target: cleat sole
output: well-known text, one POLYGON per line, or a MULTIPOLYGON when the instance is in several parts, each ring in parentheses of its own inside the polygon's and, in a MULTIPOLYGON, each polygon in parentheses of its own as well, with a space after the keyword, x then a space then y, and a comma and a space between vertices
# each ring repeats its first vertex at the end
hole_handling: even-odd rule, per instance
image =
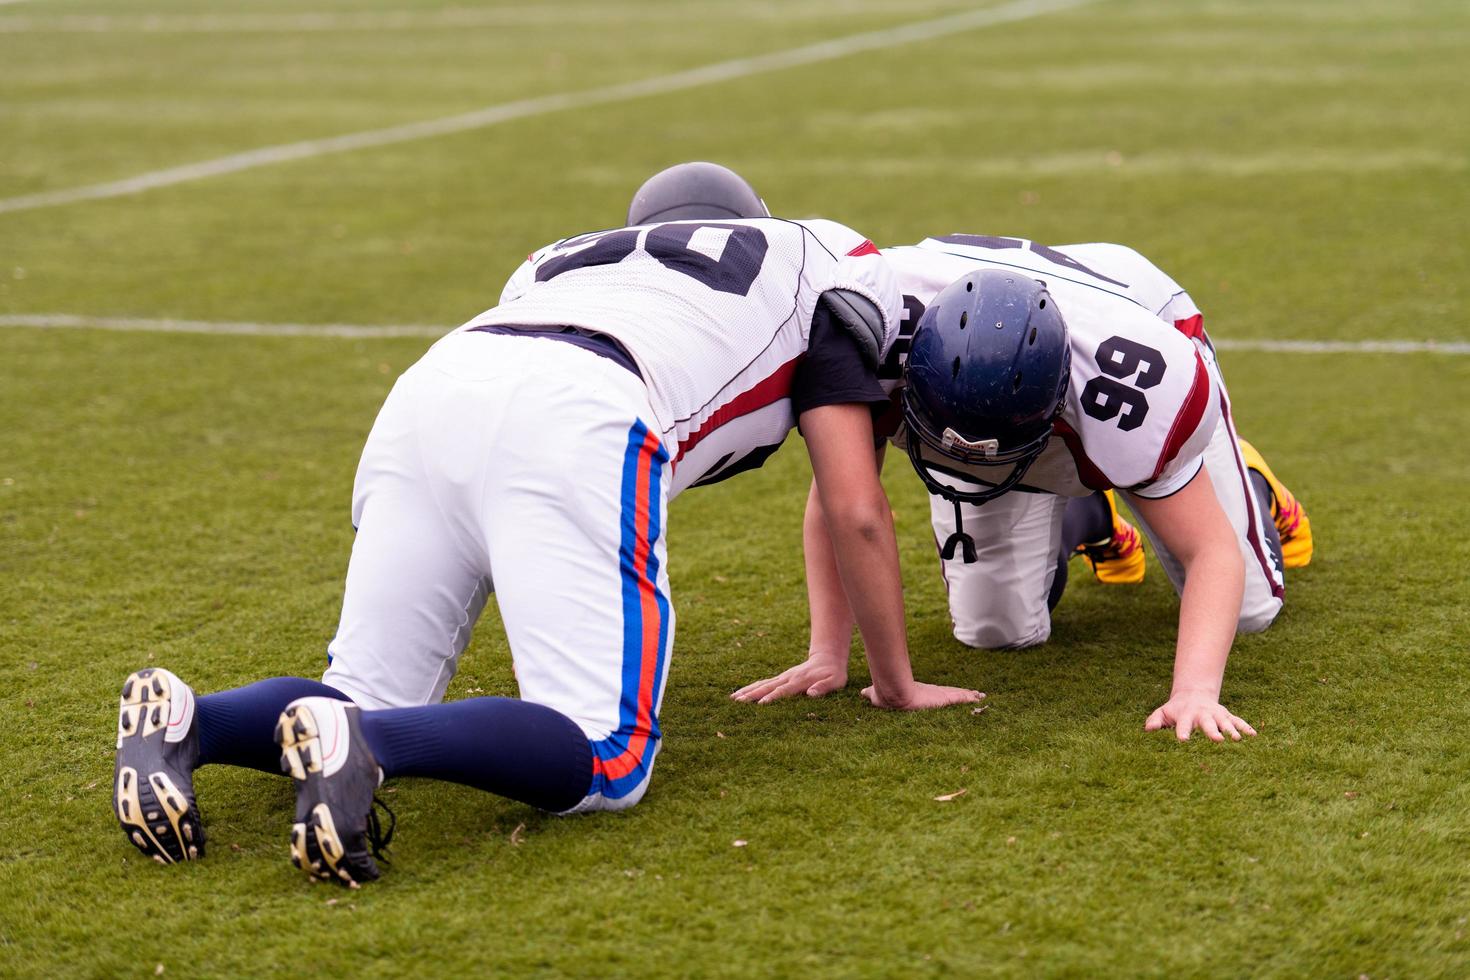
POLYGON ((187 777, 168 768, 164 746, 172 699, 175 694, 169 677, 148 667, 129 676, 122 686, 119 707, 116 772, 114 786, 114 812, 127 839, 144 854, 166 865, 199 858, 203 852, 204 834, 191 795, 179 786, 175 779, 187 777))
MULTIPOLYGON (((352 881, 347 871, 337 866, 345 852, 329 808, 324 802, 313 807, 306 822, 294 823, 291 835, 291 856, 293 865, 307 871, 311 877, 329 881, 336 877, 352 881)), ((275 732, 282 751, 282 769, 299 782, 307 781, 309 774, 318 774, 322 771, 318 726, 309 709, 303 706, 292 705, 280 717, 275 732)))
POLYGON ((296 783, 298 805, 296 822, 292 825, 289 847, 291 864, 313 881, 330 881, 356 890, 362 881, 378 878, 378 871, 371 858, 364 853, 360 842, 344 838, 331 807, 320 795, 327 779, 323 763, 325 755, 322 739, 322 727, 309 704, 291 704, 280 716, 274 731, 281 750, 281 767, 296 783))

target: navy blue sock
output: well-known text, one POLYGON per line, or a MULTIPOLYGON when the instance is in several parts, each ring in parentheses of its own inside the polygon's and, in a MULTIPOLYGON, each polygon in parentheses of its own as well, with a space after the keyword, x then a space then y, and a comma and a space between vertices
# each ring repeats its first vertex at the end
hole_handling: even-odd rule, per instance
POLYGON ((572 720, 551 708, 513 698, 482 697, 422 707, 365 711, 360 714, 364 736, 386 776, 421 776, 465 784, 550 811, 567 810, 582 801, 592 782, 592 750, 585 734, 572 720))
POLYGON ((1061 537, 1061 555, 1070 558, 1080 544, 1110 539, 1113 532, 1111 513, 1105 495, 1098 491, 1086 497, 1069 499, 1065 507, 1061 537))
POLYGON ((274 728, 283 709, 295 699, 310 696, 325 696, 343 700, 350 700, 340 692, 320 682, 297 677, 278 677, 266 679, 243 687, 196 697, 196 715, 200 740, 200 765, 218 763, 245 767, 280 774, 280 749, 274 737, 274 728))
POLYGON ((1047 598, 1048 611, 1054 611, 1059 603, 1067 585, 1069 573, 1069 562, 1070 554, 1064 551, 1057 557, 1057 565, 1052 585, 1047 598))
POLYGON ((1107 539, 1112 535, 1111 511, 1103 494, 1096 492, 1086 497, 1069 499, 1065 509, 1056 572, 1048 598, 1048 608, 1053 611, 1059 602, 1068 581, 1068 563, 1080 544, 1107 539))
POLYGON ((1275 559, 1278 568, 1284 568, 1280 538, 1272 516, 1273 495, 1269 483, 1264 476, 1254 470, 1249 470, 1248 474, 1251 486, 1263 516, 1266 538, 1265 542, 1275 559))

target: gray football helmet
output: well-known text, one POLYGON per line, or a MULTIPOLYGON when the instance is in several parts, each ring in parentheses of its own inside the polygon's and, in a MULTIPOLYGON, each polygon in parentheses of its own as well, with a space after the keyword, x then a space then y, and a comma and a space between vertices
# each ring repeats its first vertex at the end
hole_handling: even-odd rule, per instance
POLYGON ((709 162, 685 162, 662 170, 645 181, 635 194, 629 206, 627 224, 631 226, 665 221, 767 217, 770 212, 761 198, 744 178, 728 168, 709 162))

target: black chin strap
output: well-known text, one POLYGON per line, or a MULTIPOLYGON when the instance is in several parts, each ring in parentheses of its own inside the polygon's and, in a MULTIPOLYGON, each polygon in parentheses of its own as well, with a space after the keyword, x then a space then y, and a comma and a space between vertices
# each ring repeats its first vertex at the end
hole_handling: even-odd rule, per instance
POLYGON ((961 502, 957 499, 953 499, 956 529, 954 533, 950 535, 944 544, 940 554, 943 561, 952 560, 958 545, 964 564, 975 563, 978 559, 973 539, 963 531, 961 509, 961 502))

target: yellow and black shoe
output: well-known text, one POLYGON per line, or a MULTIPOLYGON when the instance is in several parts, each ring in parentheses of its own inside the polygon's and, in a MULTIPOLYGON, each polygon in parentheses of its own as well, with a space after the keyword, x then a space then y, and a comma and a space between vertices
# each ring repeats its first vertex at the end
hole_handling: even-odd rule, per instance
POLYGON ((192 785, 192 773, 199 763, 199 744, 192 689, 169 671, 159 668, 145 668, 130 675, 123 684, 120 701, 113 801, 115 813, 128 840, 146 855, 165 865, 199 858, 204 856, 205 836, 192 785))
POLYGON ((1146 561, 1139 531, 1120 516, 1114 492, 1108 489, 1105 493, 1112 521, 1112 533, 1108 538, 1094 542, 1084 542, 1075 549, 1091 567, 1099 582, 1112 585, 1129 585, 1141 583, 1145 579, 1146 561))
POLYGON ((1313 541, 1310 521, 1302 504, 1276 477, 1261 455, 1249 442, 1242 438, 1238 442, 1247 468, 1258 473, 1268 482, 1272 495, 1271 515, 1281 543, 1283 565, 1289 569, 1304 567, 1310 563, 1313 555, 1313 541))
POLYGON ((291 862, 314 879, 331 881, 353 888, 381 876, 374 857, 382 859, 393 834, 393 822, 384 834, 373 807, 380 806, 393 818, 392 812, 373 796, 383 774, 361 732, 359 707, 327 697, 306 697, 292 702, 280 716, 274 735, 282 750, 282 769, 296 781, 296 817, 291 836, 291 862))

